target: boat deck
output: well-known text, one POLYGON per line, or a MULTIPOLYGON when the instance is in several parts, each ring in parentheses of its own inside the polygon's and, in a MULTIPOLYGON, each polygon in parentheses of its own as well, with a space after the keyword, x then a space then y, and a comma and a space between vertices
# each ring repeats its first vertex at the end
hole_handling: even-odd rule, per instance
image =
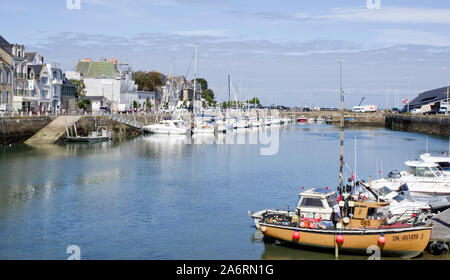
POLYGON ((430 240, 431 242, 436 241, 442 241, 449 242, 450 240, 450 209, 448 209, 432 217, 433 224, 432 229, 431 239, 430 240))

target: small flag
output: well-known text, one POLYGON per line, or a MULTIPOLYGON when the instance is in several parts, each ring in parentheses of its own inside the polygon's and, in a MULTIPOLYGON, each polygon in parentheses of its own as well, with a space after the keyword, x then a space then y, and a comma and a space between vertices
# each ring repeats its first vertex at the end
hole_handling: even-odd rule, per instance
POLYGON ((406 104, 407 102, 408 104, 408 100, 406 99, 401 101, 406 104))
POLYGON ((351 180, 354 181, 354 173, 352 171, 352 175, 351 180))

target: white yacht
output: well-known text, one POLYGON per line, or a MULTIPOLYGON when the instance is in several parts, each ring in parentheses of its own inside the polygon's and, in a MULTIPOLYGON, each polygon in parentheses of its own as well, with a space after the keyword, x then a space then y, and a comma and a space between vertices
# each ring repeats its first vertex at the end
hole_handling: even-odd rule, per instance
POLYGON ((423 196, 427 197, 442 196, 450 196, 450 177, 443 174, 439 169, 439 165, 433 162, 419 161, 406 161, 405 164, 409 167, 408 171, 391 171, 386 178, 375 180, 371 184, 373 188, 377 189, 385 187, 395 191, 405 184, 409 187, 410 192, 412 196, 423 196))
POLYGON ((430 162, 434 163, 438 165, 438 168, 444 175, 449 176, 450 176, 450 157, 448 156, 434 156, 428 153, 427 153, 420 155, 420 159, 421 159, 426 162, 430 162))
POLYGON ((149 133, 160 134, 184 134, 188 133, 190 129, 188 125, 185 124, 183 120, 164 120, 160 122, 159 123, 145 126, 143 128, 144 131, 149 133))
POLYGON ((242 119, 238 119, 234 124, 234 129, 237 129, 248 128, 249 126, 246 120, 242 119))
POLYGON ((215 132, 215 127, 211 124, 206 122, 198 121, 194 123, 194 127, 192 131, 194 135, 195 134, 201 133, 214 134, 215 132))

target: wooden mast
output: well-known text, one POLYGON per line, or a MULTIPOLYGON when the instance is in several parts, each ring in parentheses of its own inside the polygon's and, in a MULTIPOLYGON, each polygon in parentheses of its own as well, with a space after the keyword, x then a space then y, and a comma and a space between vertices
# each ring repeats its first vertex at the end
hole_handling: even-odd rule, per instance
POLYGON ((340 160, 339 181, 339 192, 341 195, 344 189, 343 178, 343 168, 344 148, 343 146, 344 142, 344 93, 342 85, 342 61, 339 61, 340 75, 340 103, 341 107, 340 118, 340 160))

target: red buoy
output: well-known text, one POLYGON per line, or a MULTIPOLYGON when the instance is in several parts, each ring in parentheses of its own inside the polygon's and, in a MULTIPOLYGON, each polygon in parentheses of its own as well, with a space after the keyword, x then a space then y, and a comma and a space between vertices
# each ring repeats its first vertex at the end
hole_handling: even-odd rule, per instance
POLYGON ((336 237, 336 241, 339 243, 343 243, 344 242, 344 238, 342 234, 338 234, 336 237))
POLYGON ((386 239, 382 233, 379 237, 378 242, 381 244, 385 244, 386 240, 386 239))
POLYGON ((296 231, 295 230, 292 237, 294 240, 298 240, 300 237, 300 232, 296 231))

